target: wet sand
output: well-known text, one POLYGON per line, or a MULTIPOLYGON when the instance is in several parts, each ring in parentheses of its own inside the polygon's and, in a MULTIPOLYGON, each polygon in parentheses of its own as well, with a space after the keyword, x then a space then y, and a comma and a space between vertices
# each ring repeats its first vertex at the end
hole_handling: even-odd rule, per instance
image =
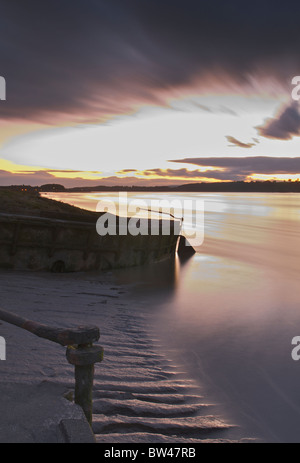
MULTIPOLYGON (((151 312, 132 300, 128 286, 116 285, 111 274, 39 274, 1 271, 0 275, 1 307, 38 322, 61 327, 70 327, 82 324, 99 325, 101 336, 99 342, 104 348, 104 361, 95 367, 93 429, 99 442, 222 442, 243 440, 244 434, 234 423, 228 423, 219 413, 218 407, 207 402, 200 384, 189 378, 182 365, 174 360, 152 328, 151 312)), ((72 390, 74 385, 73 367, 67 362, 64 348, 4 322, 0 326, 0 335, 6 339, 7 359, 0 363, 1 383, 36 384, 47 382, 62 385, 72 390)))

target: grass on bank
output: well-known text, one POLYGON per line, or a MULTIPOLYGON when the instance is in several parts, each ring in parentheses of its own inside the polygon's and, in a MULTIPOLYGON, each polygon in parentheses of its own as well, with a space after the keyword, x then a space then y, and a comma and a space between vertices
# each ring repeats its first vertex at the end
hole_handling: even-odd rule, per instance
POLYGON ((99 213, 93 212, 83 209, 58 201, 40 196, 38 193, 17 191, 5 189, 0 189, 0 213, 16 214, 64 219, 94 219, 99 216, 99 213))

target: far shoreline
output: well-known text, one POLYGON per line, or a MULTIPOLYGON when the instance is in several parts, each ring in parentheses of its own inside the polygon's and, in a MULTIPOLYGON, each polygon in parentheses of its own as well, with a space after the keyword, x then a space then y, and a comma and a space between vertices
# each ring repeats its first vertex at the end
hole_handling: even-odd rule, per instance
POLYGON ((66 187, 58 183, 45 184, 40 186, 24 185, 20 185, 0 186, 0 191, 6 190, 41 193, 95 193, 99 192, 103 193, 116 192, 134 192, 179 193, 190 193, 194 192, 205 193, 300 193, 300 180, 293 181, 291 180, 285 181, 267 180, 265 181, 253 181, 249 182, 241 181, 200 183, 192 183, 176 185, 146 186, 130 185, 132 186, 120 185, 106 186, 106 185, 66 187))

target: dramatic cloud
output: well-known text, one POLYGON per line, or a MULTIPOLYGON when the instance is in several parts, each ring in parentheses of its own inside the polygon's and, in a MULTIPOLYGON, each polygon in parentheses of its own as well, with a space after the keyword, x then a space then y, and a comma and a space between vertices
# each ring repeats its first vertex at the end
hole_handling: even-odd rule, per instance
POLYGON ((298 103, 294 102, 278 114, 275 118, 271 118, 267 120, 263 126, 257 128, 260 135, 265 136, 263 137, 285 140, 291 139, 294 136, 300 136, 300 116, 298 103))
POLYGON ((196 170, 191 171, 186 169, 161 169, 160 168, 148 170, 143 172, 144 175, 149 176, 155 176, 167 178, 169 182, 174 178, 178 179, 182 179, 182 182, 203 181, 207 181, 208 179, 215 180, 226 181, 230 180, 234 181, 243 180, 245 179, 245 175, 229 170, 208 170, 204 172, 196 170))
POLYGON ((243 148, 251 148, 256 145, 254 144, 256 143, 244 143, 238 140, 234 137, 230 136, 226 136, 227 139, 232 145, 229 146, 237 146, 243 148))
POLYGON ((173 179, 167 180, 158 176, 154 179, 131 177, 110 176, 103 178, 101 177, 93 179, 81 178, 79 174, 78 177, 72 178, 61 176, 57 177, 46 171, 12 173, 4 170, 0 170, 0 186, 19 185, 23 185, 40 186, 44 184, 54 183, 55 184, 61 184, 67 188, 78 187, 88 187, 92 188, 100 185, 103 186, 116 186, 120 185, 125 186, 144 186, 175 185, 179 185, 183 183, 183 180, 173 179))
POLYGON ((124 174, 137 172, 137 170, 135 169, 121 169, 123 170, 116 172, 119 174, 124 174))
POLYGON ((0 182, 1 186, 16 185, 28 185, 30 184, 34 186, 39 186, 43 184, 50 183, 61 183, 53 176, 47 172, 41 171, 25 173, 13 173, 4 170, 0 170, 0 182))
POLYGON ((254 174, 264 174, 277 176, 275 174, 300 174, 300 157, 290 158, 292 157, 278 157, 256 156, 254 157, 249 157, 235 158, 231 157, 221 158, 188 158, 176 160, 172 160, 171 162, 175 162, 195 165, 208 168, 214 168, 218 171, 213 171, 203 174, 206 176, 211 175, 213 178, 226 180, 245 180, 250 176, 254 174))
POLYGON ((86 173, 77 171, 44 170, 33 172, 27 171, 14 173, 0 169, 0 185, 18 185, 22 184, 36 186, 40 186, 46 183, 57 183, 62 184, 66 187, 83 186, 87 186, 92 187, 101 185, 104 186, 141 186, 178 185, 185 183, 216 181, 242 181, 249 180, 254 175, 269 175, 275 177, 278 175, 300 176, 300 157, 290 158, 260 156, 262 157, 251 157, 235 158, 231 157, 221 158, 187 158, 170 161, 180 163, 191 164, 202 168, 191 170, 186 168, 174 169, 170 168, 166 169, 156 168, 139 171, 132 169, 125 169, 114 175, 103 177, 100 172, 95 172, 94 178, 86 178, 86 173), (75 174, 71 178, 67 176, 71 174, 75 174), (135 176, 129 176, 131 171, 135 176))
POLYGON ((268 90, 272 90, 270 82, 280 82, 289 93, 291 77, 299 73, 300 66, 299 3, 287 1, 283 4, 269 0, 245 2, 234 0, 223 2, 212 0, 187 0, 183 3, 178 0, 96 0, 44 0, 40 2, 33 0, 24 1, 2 0, 0 20, 0 53, 1 73, 7 80, 7 101, 0 105, 0 119, 46 120, 56 124, 61 120, 80 121, 99 120, 108 114, 118 114, 130 111, 142 103, 165 104, 171 96, 180 96, 181 89, 200 92, 214 82, 223 83, 225 88, 228 83, 234 92, 238 86, 256 90, 264 78, 269 80, 268 90))

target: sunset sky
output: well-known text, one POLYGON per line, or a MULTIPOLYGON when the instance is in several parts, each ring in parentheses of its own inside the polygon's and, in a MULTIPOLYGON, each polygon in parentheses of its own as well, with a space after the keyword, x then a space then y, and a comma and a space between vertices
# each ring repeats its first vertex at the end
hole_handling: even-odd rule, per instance
POLYGON ((0 0, 0 75, 6 79, 6 101, 0 101, 0 185, 60 183, 66 186, 183 184, 188 182, 300 178, 300 122, 299 103, 292 98, 292 78, 300 74, 300 2, 184 0, 50 0, 36 1, 0 0))

